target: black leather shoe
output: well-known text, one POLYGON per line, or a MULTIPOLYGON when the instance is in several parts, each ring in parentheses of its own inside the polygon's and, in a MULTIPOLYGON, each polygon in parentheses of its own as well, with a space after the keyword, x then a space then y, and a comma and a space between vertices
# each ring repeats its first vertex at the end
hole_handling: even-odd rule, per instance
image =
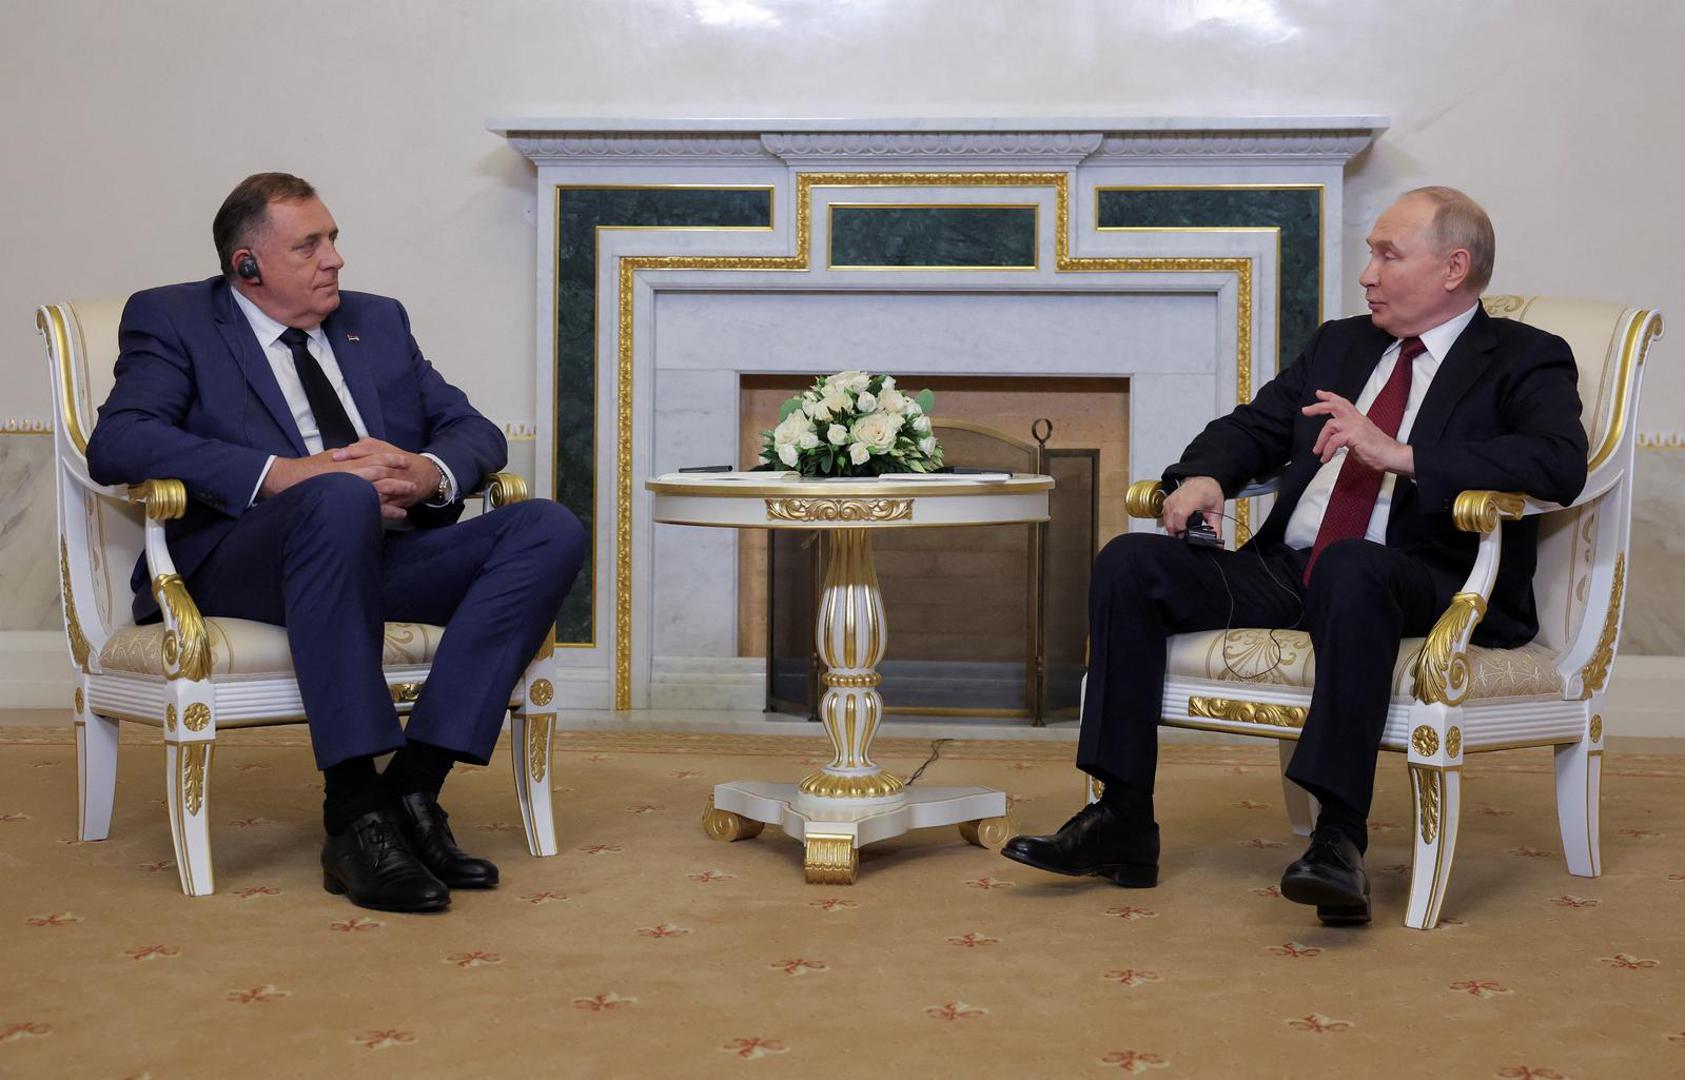
POLYGON ((1025 835, 1012 838, 1000 850, 1005 857, 1035 868, 1067 875, 1104 877, 1123 887, 1150 888, 1157 884, 1159 841, 1158 825, 1132 826, 1102 802, 1086 805, 1053 835, 1037 836, 1025 835))
POLYGON ((1325 926, 1365 925, 1371 920, 1370 883, 1364 868, 1362 855, 1353 841, 1338 829, 1319 827, 1313 832, 1310 845, 1304 855, 1288 867, 1281 880, 1280 889, 1283 896, 1295 902, 1316 906, 1318 916, 1325 926))
POLYGON ((410 793, 397 800, 398 817, 409 845, 423 865, 451 889, 483 889, 496 887, 499 882, 499 870, 493 862, 466 854, 457 845, 448 824, 448 816, 435 799, 421 793, 410 793))
POLYGON ((322 851, 323 885, 329 893, 346 895, 355 904, 367 908, 404 912, 442 911, 451 903, 448 888, 417 859, 404 838, 396 815, 388 809, 377 809, 354 820, 342 835, 327 837, 322 851))

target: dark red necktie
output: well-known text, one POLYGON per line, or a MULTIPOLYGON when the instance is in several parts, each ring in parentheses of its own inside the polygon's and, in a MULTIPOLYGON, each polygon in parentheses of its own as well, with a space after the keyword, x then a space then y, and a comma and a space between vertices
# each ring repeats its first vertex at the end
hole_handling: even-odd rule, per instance
MULTIPOLYGON (((1325 509, 1303 580, 1307 586, 1317 561, 1327 545, 1341 540, 1361 538, 1365 535, 1385 474, 1363 464, 1348 450, 1325 509)), ((1418 336, 1403 339, 1392 374, 1367 411, 1367 418, 1387 435, 1396 438, 1409 399, 1414 359, 1426 349, 1418 336)))

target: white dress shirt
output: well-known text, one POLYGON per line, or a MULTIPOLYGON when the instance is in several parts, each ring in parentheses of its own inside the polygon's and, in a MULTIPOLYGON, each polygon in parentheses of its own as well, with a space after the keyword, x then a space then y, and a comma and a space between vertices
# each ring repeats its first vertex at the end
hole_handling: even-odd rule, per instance
MULTIPOLYGON (((1464 312, 1419 335, 1425 349, 1414 359, 1409 396, 1395 439, 1405 443, 1437 369, 1474 316, 1478 302, 1464 312)), ((1321 466, 1303 493, 1288 522, 1283 540, 1288 546, 1301 549, 1313 548, 1331 495, 1348 450, 1342 447, 1331 460, 1321 466)), ((1392 374, 1401 349, 1402 340, 1395 340, 1381 357, 1354 406, 1366 414, 1392 374)), ((1398 477, 1389 471, 1385 474, 1364 535, 1365 540, 1385 544, 1392 494, 1398 477)))
MULTIPOLYGON (((233 298, 246 319, 266 357, 308 451, 313 455, 324 451, 323 441, 290 348, 280 337, 288 328, 269 316, 235 288, 233 298)), ((308 331, 306 347, 326 376, 359 437, 367 437, 368 431, 337 362, 325 331, 320 325, 308 331)), ((455 500, 457 489, 454 477, 443 461, 433 454, 422 453, 439 468, 446 481, 446 498, 440 502, 429 501, 429 505, 442 506, 455 500)), ((255 503, 276 457, 272 454, 261 472, 248 504, 255 503)))

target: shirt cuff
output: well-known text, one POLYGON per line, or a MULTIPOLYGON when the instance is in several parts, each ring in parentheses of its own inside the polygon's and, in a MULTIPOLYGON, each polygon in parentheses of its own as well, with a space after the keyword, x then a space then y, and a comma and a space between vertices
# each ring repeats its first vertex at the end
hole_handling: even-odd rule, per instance
POLYGON ((268 474, 277 459, 277 455, 270 455, 260 473, 247 504, 248 508, 255 505, 268 474))
POLYGON ((420 456, 426 457, 438 467, 444 479, 446 487, 446 493, 443 501, 433 500, 427 501, 426 505, 433 507, 443 507, 448 506, 455 502, 458 496, 458 490, 456 481, 450 469, 441 458, 431 453, 423 452, 420 456))

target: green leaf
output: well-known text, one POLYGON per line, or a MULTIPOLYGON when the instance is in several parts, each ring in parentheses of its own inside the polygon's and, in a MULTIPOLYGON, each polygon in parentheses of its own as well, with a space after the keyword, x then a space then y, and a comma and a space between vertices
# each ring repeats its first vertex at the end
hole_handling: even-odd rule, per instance
POLYGON ((802 400, 800 394, 789 399, 783 403, 780 409, 779 419, 780 423, 787 419, 791 414, 799 410, 802 405, 802 400))
POLYGON ((926 414, 930 414, 934 410, 935 404, 935 397, 933 392, 927 388, 922 390, 917 394, 915 399, 926 414))

